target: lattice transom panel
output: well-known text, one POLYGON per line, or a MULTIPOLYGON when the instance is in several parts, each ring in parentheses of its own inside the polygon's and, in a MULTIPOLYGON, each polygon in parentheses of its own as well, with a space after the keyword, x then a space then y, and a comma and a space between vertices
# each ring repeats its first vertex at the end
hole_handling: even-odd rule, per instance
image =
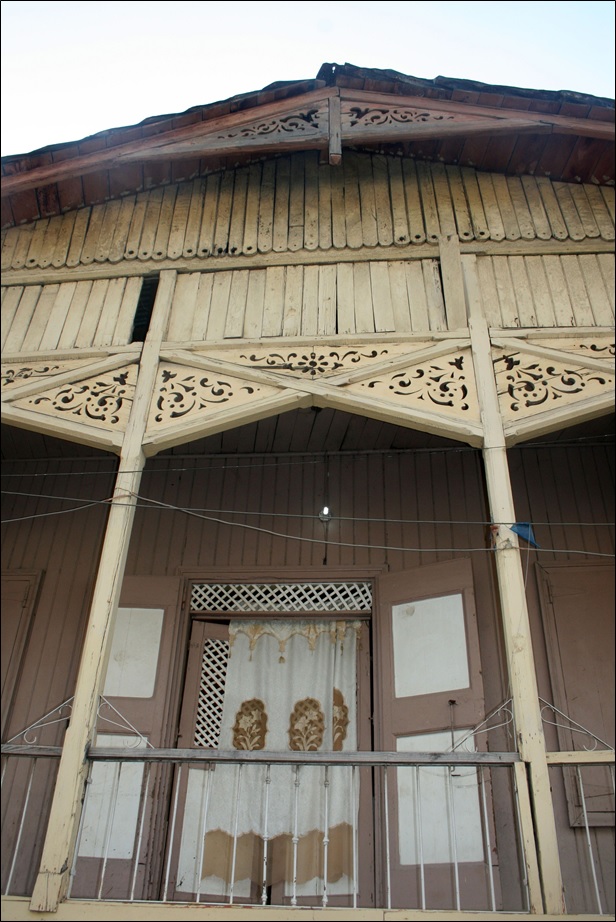
POLYGON ((209 638, 205 640, 203 655, 196 718, 195 722, 194 745, 209 748, 217 748, 219 740, 222 718, 229 649, 229 642, 225 640, 209 638))
POLYGON ((321 582, 317 583, 208 584, 202 583, 192 585, 191 608, 192 612, 279 613, 325 613, 370 611, 372 607, 372 591, 370 582, 321 582))

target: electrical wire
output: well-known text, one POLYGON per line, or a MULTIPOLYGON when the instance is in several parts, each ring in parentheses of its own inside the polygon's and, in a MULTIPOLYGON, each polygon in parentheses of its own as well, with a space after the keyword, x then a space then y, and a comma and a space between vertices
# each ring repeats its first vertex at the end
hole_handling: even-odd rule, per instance
MULTIPOLYGON (((297 453, 300 457, 290 456, 286 453, 246 453, 244 463, 224 464, 215 470, 235 470, 264 468, 268 467, 321 464, 332 458, 337 458, 341 460, 378 455, 388 458, 401 455, 481 453, 481 449, 470 446, 449 447, 426 448, 332 451, 297 453), (255 460, 267 457, 277 459, 256 464, 255 460)), ((575 447, 602 447, 606 444, 613 444, 615 438, 610 434, 603 436, 594 436, 587 439, 567 440, 556 442, 547 442, 516 444, 510 451, 564 448, 575 447)), ((212 463, 230 458, 237 459, 237 454, 216 453, 207 455, 210 464, 179 467, 146 468, 142 471, 138 470, 127 470, 122 473, 142 473, 146 475, 162 473, 178 473, 212 469, 212 463)), ((117 472, 117 459, 113 468, 106 471, 84 471, 16 473, 2 473, 2 477, 21 477, 26 476, 34 478, 56 476, 108 476, 117 472)), ((103 456, 90 457, 52 459, 59 463, 100 463, 111 460, 103 456)), ((19 459, 19 463, 36 463, 50 459, 19 459)), ((171 459, 160 456, 150 460, 150 464, 171 459)), ((198 459, 205 455, 183 456, 198 459)), ((3 463, 16 463, 14 460, 3 463)))
MULTIPOLYGON (((436 525, 481 526, 486 527, 496 525, 509 527, 517 523, 480 520, 413 519, 404 519, 352 516, 336 516, 336 521, 349 522, 400 525, 436 525)), ((178 507, 171 504, 164 504, 168 509, 182 512, 223 515, 239 515, 261 517, 293 519, 314 519, 316 515, 305 513, 289 513, 225 509, 213 509, 198 507, 178 507)), ((73 502, 83 502, 82 497, 65 496, 17 491, 1 490, 0 495, 73 502)), ((595 527, 599 526, 614 527, 614 522, 572 522, 539 521, 533 520, 533 526, 556 527, 595 527)), ((88 506, 110 503, 111 499, 91 501, 88 506)), ((33 518, 59 514, 56 512, 48 512, 22 518, 33 518)), ((3 525, 20 519, 1 520, 3 525)), ((139 496, 145 502, 150 502, 149 497, 139 496)))
MULTIPOLYGON (((284 539, 315 544, 323 544, 325 539, 286 534, 258 526, 235 522, 231 522, 221 518, 196 512, 191 509, 157 501, 136 493, 130 493, 139 502, 131 504, 122 501, 121 506, 133 505, 140 508, 151 508, 152 506, 175 512, 181 512, 190 516, 224 525, 253 531, 284 539)), ((402 547, 387 545, 364 544, 355 542, 339 542, 326 540, 330 546, 360 549, 394 551, 426 553, 450 552, 457 553, 494 552, 497 548, 490 547, 468 548, 449 548, 402 547)), ((603 557, 613 558, 614 554, 603 553, 583 550, 544 548, 535 548, 535 552, 603 557)), ((63 510, 64 512, 75 511, 97 504, 91 503, 73 510, 63 510)), ((97 503, 114 505, 114 500, 101 500, 97 503)))

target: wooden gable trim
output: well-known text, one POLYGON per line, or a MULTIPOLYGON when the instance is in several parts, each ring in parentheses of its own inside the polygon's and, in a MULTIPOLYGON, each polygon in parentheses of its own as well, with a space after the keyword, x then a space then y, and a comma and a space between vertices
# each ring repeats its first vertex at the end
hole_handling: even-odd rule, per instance
POLYGON ((110 169, 138 161, 224 155, 248 151, 257 152, 331 148, 330 163, 339 163, 341 143, 408 141, 418 138, 439 138, 458 135, 531 132, 536 133, 560 133, 609 141, 615 140, 614 122, 583 119, 514 110, 472 106, 462 103, 426 100, 422 97, 409 97, 347 91, 331 88, 316 90, 305 95, 163 132, 158 135, 7 176, 2 178, 2 196, 6 197, 104 168, 110 169), (330 102, 339 98, 341 107, 341 124, 337 120, 337 106, 331 106, 333 118, 330 125, 330 102))
MULTIPOLYGON (((328 99, 338 94, 337 89, 315 91, 293 99, 258 107, 164 132, 155 136, 116 146, 2 178, 2 198, 78 175, 86 175, 102 168, 110 169, 136 161, 200 156, 201 152, 214 156, 218 153, 231 154, 247 147, 256 151, 291 149, 298 146, 310 147, 327 147, 329 136, 328 99), (301 127, 288 130, 277 128, 275 123, 306 112, 312 109, 321 110, 322 124, 315 122, 306 137, 301 127), (258 141, 260 135, 264 140, 258 141)), ((304 127, 311 128, 311 121, 306 121, 304 127)))
POLYGON ((525 110, 489 107, 439 99, 433 100, 426 97, 406 96, 396 96, 356 90, 344 90, 342 94, 343 108, 353 103, 371 104, 376 107, 403 108, 417 109, 430 115, 450 114, 462 120, 485 119, 489 122, 508 121, 512 124, 522 121, 534 125, 539 129, 543 126, 554 133, 573 134, 582 137, 592 137, 607 140, 615 140, 615 109, 606 110, 609 114, 607 120, 599 120, 556 115, 525 110))

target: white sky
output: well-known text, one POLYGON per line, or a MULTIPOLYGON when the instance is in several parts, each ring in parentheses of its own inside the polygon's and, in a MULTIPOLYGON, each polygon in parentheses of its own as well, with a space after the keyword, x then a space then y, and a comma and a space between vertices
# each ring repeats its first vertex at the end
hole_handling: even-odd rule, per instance
POLYGON ((394 70, 429 80, 439 75, 535 89, 562 89, 614 98, 614 2, 393 2, 215 2, 188 2, 160 0, 109 2, 2 0, 2 155, 24 153, 55 143, 77 140, 105 129, 134 124, 150 116, 172 113, 259 89, 274 81, 313 79, 324 62, 394 70))

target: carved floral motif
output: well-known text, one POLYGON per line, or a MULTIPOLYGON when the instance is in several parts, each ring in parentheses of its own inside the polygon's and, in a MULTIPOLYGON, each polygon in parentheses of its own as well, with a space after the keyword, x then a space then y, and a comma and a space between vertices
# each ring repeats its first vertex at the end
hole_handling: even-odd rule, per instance
POLYGON ((509 401, 509 407, 513 412, 542 406, 554 400, 582 393, 591 382, 603 386, 613 382, 614 378, 604 374, 599 374, 589 369, 576 368, 536 361, 523 362, 519 354, 505 354, 494 362, 497 375, 505 373, 506 388, 505 392, 509 401))
POLYGON ((417 123, 438 122, 446 120, 456 120, 454 115, 436 114, 425 110, 408 108, 364 107, 354 106, 349 109, 350 118, 349 123, 351 128, 357 125, 384 125, 398 123, 417 123))
POLYGON ((468 412, 470 405, 467 398, 469 393, 464 372, 464 356, 461 355, 441 365, 433 364, 426 368, 416 367, 411 370, 393 374, 387 380, 379 379, 368 382, 362 382, 362 386, 373 389, 383 385, 396 396, 413 397, 440 406, 445 406, 468 412))
POLYGON ((242 384, 237 384, 206 374, 200 376, 191 372, 180 378, 180 373, 163 368, 156 406, 158 411, 155 416, 156 423, 179 418, 195 410, 202 410, 212 406, 225 404, 242 391, 249 395, 259 392, 260 388, 242 384))
POLYGON ((32 378, 42 378, 57 373, 60 369, 60 365, 45 365, 36 367, 27 366, 17 367, 7 367, 3 369, 1 377, 3 387, 7 387, 20 381, 23 382, 32 378))
POLYGON ((235 129, 231 131, 218 135, 218 139, 249 138, 254 138, 279 132, 292 133, 296 132, 311 133, 319 130, 319 110, 315 108, 283 117, 279 117, 255 122, 235 129))
POLYGON ((388 349, 366 351, 362 352, 358 350, 348 350, 344 353, 332 350, 320 353, 312 351, 308 352, 290 352, 285 355, 276 353, 260 356, 254 354, 239 357, 256 365, 264 365, 269 369, 298 372, 313 377, 329 372, 336 371, 348 364, 356 364, 364 360, 378 359, 388 355, 388 349))
POLYGON ((267 714, 263 701, 257 698, 244 701, 237 712, 233 729, 233 745, 236 750, 264 750, 267 731, 267 714))
POLYGON ((317 751, 322 744, 325 726, 324 715, 319 701, 313 698, 307 698, 297 701, 291 714, 288 733, 289 737, 289 749, 296 751, 317 751))
POLYGON ((131 380, 131 371, 128 369, 96 379, 87 380, 68 384, 53 392, 49 392, 22 401, 27 405, 48 412, 50 411, 79 417, 115 426, 126 413, 134 392, 134 384, 131 380))

